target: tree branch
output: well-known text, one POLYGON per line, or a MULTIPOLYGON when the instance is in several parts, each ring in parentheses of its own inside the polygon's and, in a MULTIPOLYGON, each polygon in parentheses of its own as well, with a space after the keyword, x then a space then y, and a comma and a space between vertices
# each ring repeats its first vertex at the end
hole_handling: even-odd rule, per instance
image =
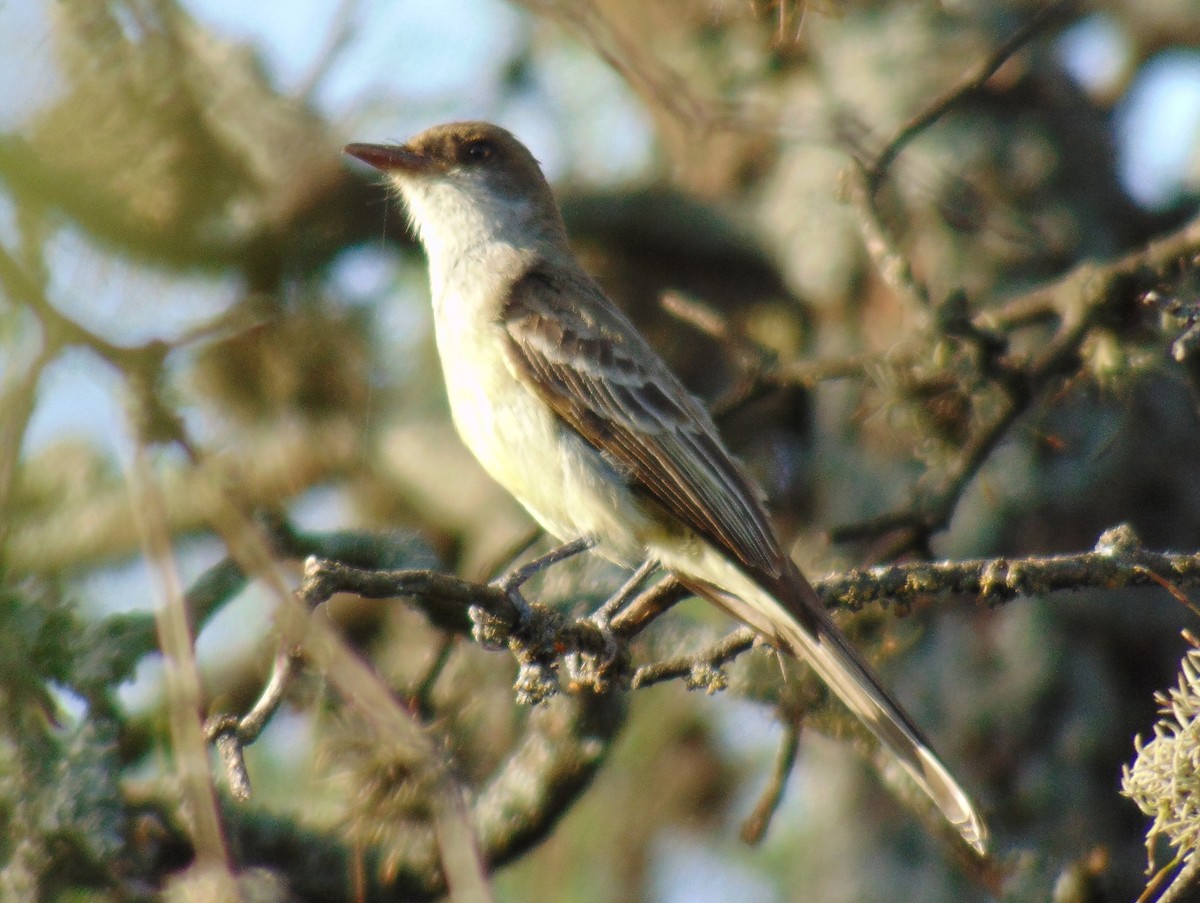
POLYGON ((949 110, 973 93, 981 89, 1003 64, 1045 28, 1058 21, 1066 19, 1078 5, 1077 0, 1056 0, 1045 5, 986 58, 975 65, 954 85, 908 121, 901 125, 872 162, 865 167, 868 191, 871 196, 877 192, 891 165, 906 145, 923 131, 943 117, 949 110))

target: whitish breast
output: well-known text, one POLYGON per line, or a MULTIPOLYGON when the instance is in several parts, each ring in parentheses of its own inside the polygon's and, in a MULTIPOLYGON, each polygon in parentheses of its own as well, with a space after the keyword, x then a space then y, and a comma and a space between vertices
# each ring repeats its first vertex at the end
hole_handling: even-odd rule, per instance
POLYGON ((455 291, 435 292, 435 329, 453 420, 461 438, 491 476, 515 496, 548 531, 566 541, 585 535, 596 537, 606 555, 624 563, 636 563, 644 557, 644 543, 651 525, 644 511, 615 469, 590 445, 560 421, 532 387, 526 386, 508 364, 504 327, 495 321, 499 299, 512 281, 503 257, 465 269, 490 276, 487 281, 455 280, 455 291))

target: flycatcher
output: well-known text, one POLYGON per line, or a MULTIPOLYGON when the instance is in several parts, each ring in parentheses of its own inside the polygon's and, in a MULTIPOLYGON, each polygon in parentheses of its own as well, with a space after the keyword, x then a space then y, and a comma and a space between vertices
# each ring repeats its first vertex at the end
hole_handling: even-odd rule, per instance
POLYGON ((433 127, 403 145, 350 144, 345 152, 384 172, 402 198, 428 258, 437 342, 454 422, 465 443, 495 480, 512 493, 547 531, 563 541, 586 539, 604 556, 628 567, 654 560, 695 592, 761 633, 772 645, 805 660, 890 751, 973 848, 983 855, 987 830, 969 800, 920 732, 836 626, 815 591, 784 551, 763 507, 760 491, 726 450, 708 413, 586 272, 572 253, 559 209, 535 158, 511 133, 490 123, 466 122, 433 127))

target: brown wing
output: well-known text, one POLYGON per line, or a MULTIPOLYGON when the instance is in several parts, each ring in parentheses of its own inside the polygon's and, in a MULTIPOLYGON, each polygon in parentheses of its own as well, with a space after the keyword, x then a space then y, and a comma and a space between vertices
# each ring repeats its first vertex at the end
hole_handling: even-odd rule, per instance
POLYGON ((597 447, 636 486, 691 529, 728 552, 762 582, 767 599, 738 599, 717 586, 683 576, 687 584, 736 616, 778 638, 797 656, 803 657, 894 754, 967 841, 983 855, 987 830, 967 797, 904 712, 833 623, 814 590, 780 550, 753 487, 721 444, 710 418, 617 309, 588 278, 544 265, 531 269, 516 284, 500 319, 508 332, 512 365, 567 423, 597 447), (781 606, 782 620, 773 614, 781 606))
POLYGON ((596 446, 633 484, 693 531, 729 551, 747 568, 773 578, 780 575, 783 557, 755 488, 722 445, 710 417, 634 327, 590 279, 544 263, 527 271, 515 284, 501 317, 510 339, 509 350, 515 368, 565 422, 596 446))

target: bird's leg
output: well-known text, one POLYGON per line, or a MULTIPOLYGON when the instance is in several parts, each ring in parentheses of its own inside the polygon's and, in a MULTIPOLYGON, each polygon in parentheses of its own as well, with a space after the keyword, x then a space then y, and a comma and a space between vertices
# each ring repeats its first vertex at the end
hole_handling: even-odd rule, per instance
POLYGON ((610 598, 587 619, 599 630, 605 645, 603 652, 586 652, 578 651, 567 656, 564 660, 575 683, 591 687, 598 692, 606 691, 614 667, 621 658, 621 647, 611 628, 611 621, 631 599, 635 597, 646 580, 659 567, 655 560, 646 560, 610 598))
POLYGON ((504 592, 520 614, 522 621, 527 620, 529 612, 529 606, 520 591, 521 587, 535 575, 553 565, 590 549, 596 545, 596 540, 591 537, 582 537, 554 548, 526 564, 511 570, 491 583, 504 592))
MULTIPOLYGON (((533 611, 521 592, 521 586, 536 574, 557 563, 594 547, 596 541, 590 537, 582 537, 555 548, 524 565, 511 569, 490 584, 502 591, 516 610, 518 621, 507 628, 507 643, 520 665, 515 686, 518 702, 530 704, 542 701, 557 692, 559 688, 554 663, 559 652, 544 635, 547 619, 535 619, 533 611)), ((481 608, 472 606, 470 616, 475 625, 473 635, 484 645, 488 645, 491 616, 485 616, 481 608)))
POLYGON ((640 565, 623 585, 604 603, 592 614, 590 618, 603 633, 609 635, 611 621, 637 593, 646 580, 658 567, 658 562, 652 559, 648 559, 640 565))
POLYGON ((605 693, 609 686, 614 673, 623 674, 629 670, 624 667, 629 664, 610 626, 612 620, 630 599, 634 598, 648 577, 660 564, 655 561, 646 561, 641 564, 624 584, 583 623, 592 623, 604 640, 604 650, 574 650, 562 658, 574 684, 594 689, 596 693, 605 693))

